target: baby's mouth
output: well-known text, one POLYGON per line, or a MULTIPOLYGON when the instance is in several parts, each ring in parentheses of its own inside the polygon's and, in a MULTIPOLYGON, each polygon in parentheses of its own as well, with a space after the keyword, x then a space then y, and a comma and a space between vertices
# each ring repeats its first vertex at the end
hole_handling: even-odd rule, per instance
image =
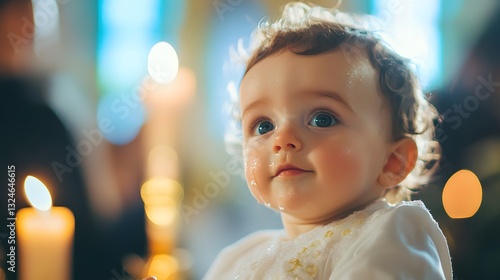
POLYGON ((311 171, 302 169, 298 167, 291 165, 281 165, 283 166, 279 166, 275 173, 273 177, 290 177, 300 175, 309 172, 313 172, 311 171))

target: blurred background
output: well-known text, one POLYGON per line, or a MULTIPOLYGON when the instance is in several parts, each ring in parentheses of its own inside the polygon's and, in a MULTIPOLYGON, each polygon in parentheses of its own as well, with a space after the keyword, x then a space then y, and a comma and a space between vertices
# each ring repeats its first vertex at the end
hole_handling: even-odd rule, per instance
MULTIPOLYGON (((224 140, 230 106, 229 92, 239 83, 243 69, 230 62, 230 49, 236 47, 239 39, 246 45, 251 32, 265 16, 275 20, 286 0, 33 0, 0 0, 0 20, 1 168, 16 165, 16 208, 29 207, 22 186, 27 174, 38 177, 50 191, 55 206, 66 206, 74 212, 76 222, 73 251, 73 279, 136 279, 146 273, 177 276, 183 279, 201 279, 220 250, 256 229, 281 228, 279 215, 256 203, 250 194, 243 179, 241 158, 225 153, 224 140)), ((500 208, 500 102, 500 4, 494 0, 466 0, 448 1, 426 0, 345 0, 339 5, 342 11, 377 16, 380 33, 402 55, 411 59, 429 98, 443 116, 435 132, 444 152, 440 170, 430 185, 415 197, 424 201, 440 225, 449 242, 456 279, 494 279, 500 273, 500 208), (471 218, 454 219, 443 208, 442 193, 448 179, 460 169, 472 170, 482 184, 482 204, 471 218)), ((16 275, 7 271, 7 228, 0 227, 0 279, 16 279, 16 275)), ((7 219, 7 190, 2 190, 1 224, 7 219)), ((337 1, 310 1, 328 7, 337 6, 337 1)))

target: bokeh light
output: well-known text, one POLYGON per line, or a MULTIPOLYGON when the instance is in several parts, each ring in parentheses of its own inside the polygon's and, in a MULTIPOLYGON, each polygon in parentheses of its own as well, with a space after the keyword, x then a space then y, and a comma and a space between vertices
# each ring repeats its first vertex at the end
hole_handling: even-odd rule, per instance
POLYGON ((401 55, 411 60, 424 89, 435 88, 441 81, 441 71, 439 62, 441 59, 441 44, 439 30, 439 16, 441 12, 441 2, 432 0, 387 1, 381 0, 374 0, 375 13, 380 20, 374 28, 379 31, 380 36, 385 40, 401 55))
POLYGON ((151 257, 146 266, 146 271, 145 276, 155 276, 159 280, 170 280, 177 279, 179 270, 179 264, 177 260, 173 257, 169 255, 163 254, 159 254, 151 257))
POLYGON ((171 147, 164 145, 160 145, 153 148, 150 152, 148 156, 146 168, 147 173, 147 177, 164 176, 172 178, 176 178, 179 172, 179 161, 178 156, 175 150, 171 147))
POLYGON ((450 177, 443 190, 442 199, 444 208, 447 214, 452 218, 456 219, 472 217, 478 210, 481 204, 482 198, 482 189, 480 181, 474 173, 468 170, 460 170, 450 177))
POLYGON ((174 80, 177 74, 179 67, 179 62, 177 54, 175 50, 171 45, 166 42, 159 42, 152 47, 149 53, 148 58, 148 70, 149 74, 153 80, 161 84, 169 83, 174 80))
POLYGON ((157 176, 145 182, 141 189, 141 196, 144 202, 146 215, 151 222, 159 226, 164 226, 173 225, 173 224, 178 216, 178 212, 179 204, 183 196, 183 190, 181 185, 175 180, 162 176, 157 176))
POLYGON ((171 200, 175 201, 177 203, 182 201, 183 195, 183 189, 181 185, 175 180, 165 177, 161 176, 157 176, 146 181, 143 185, 141 189, 141 196, 145 204, 146 205, 151 205, 159 206, 168 205, 171 200))

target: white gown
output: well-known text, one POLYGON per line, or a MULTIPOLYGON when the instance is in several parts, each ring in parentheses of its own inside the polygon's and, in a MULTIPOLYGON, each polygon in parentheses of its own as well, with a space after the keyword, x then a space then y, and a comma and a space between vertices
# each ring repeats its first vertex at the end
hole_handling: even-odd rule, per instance
POLYGON ((384 200, 378 200, 363 210, 354 213, 343 219, 324 226, 319 226, 298 236, 292 240, 287 240, 285 230, 270 230, 253 233, 223 250, 219 255, 206 275, 204 280, 249 279, 361 279, 384 279, 452 279, 451 261, 446 240, 438 225, 421 201, 402 202, 396 205, 389 204, 384 200))

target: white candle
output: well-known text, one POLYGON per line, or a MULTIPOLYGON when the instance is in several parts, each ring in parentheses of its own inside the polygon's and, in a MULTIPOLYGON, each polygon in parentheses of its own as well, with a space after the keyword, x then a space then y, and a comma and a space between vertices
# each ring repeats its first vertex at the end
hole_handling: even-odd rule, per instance
POLYGON ((19 279, 24 280, 66 280, 71 279, 72 247, 74 232, 74 217, 72 212, 68 209, 64 207, 52 207, 51 195, 41 181, 34 177, 28 176, 25 182, 25 191, 29 201, 35 208, 28 208, 20 209, 17 214, 17 240, 19 248, 19 266, 20 270, 19 279))

